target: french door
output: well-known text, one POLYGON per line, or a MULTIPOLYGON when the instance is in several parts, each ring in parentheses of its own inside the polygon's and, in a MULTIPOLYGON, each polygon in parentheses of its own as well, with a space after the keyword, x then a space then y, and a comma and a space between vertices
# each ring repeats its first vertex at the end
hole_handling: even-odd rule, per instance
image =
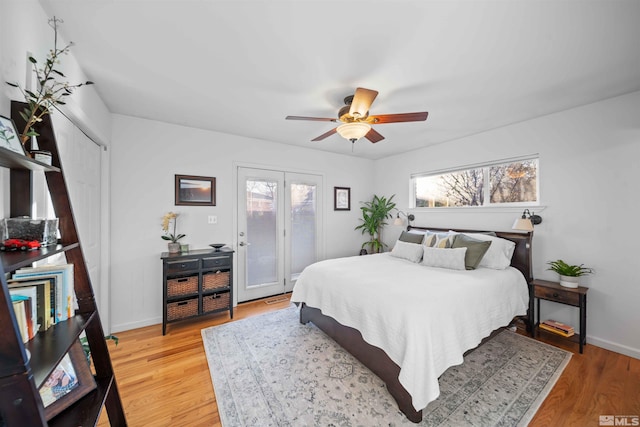
POLYGON ((307 266, 321 258, 322 196, 322 176, 254 168, 238 167, 238 201, 237 256, 238 268, 237 293, 239 302, 265 297, 291 291, 300 272, 307 266))

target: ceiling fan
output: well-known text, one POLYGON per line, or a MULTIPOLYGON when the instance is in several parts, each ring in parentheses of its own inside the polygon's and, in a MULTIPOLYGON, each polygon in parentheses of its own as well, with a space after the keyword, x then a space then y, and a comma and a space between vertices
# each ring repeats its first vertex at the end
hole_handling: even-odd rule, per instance
POLYGON ((403 113, 395 114, 369 115, 369 109, 379 92, 374 90, 363 88, 357 88, 354 95, 351 95, 344 98, 345 105, 338 111, 338 118, 327 118, 296 116, 287 116, 286 120, 300 120, 319 121, 342 122, 342 124, 331 130, 311 140, 314 141, 320 141, 336 133, 336 132, 353 143, 363 137, 367 138, 370 142, 375 143, 384 139, 384 137, 370 126, 373 124, 379 124, 405 122, 423 121, 427 120, 428 112, 403 113))

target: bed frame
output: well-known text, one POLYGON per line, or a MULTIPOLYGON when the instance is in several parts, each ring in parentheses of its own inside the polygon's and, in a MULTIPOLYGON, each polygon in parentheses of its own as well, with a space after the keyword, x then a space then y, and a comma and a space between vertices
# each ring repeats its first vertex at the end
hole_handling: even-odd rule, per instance
MULTIPOLYGON (((311 307, 303 303, 300 312, 300 322, 304 324, 311 322, 333 339, 385 382, 389 392, 396 401, 399 408, 411 422, 418 423, 422 420, 422 410, 416 411, 412 404, 411 396, 399 382, 400 367, 391 360, 383 350, 365 342, 358 330, 341 324, 331 317, 323 315, 318 308, 311 307)), ((495 232, 498 237, 513 241, 516 245, 512 259, 511 265, 521 271, 529 284, 533 281, 532 272, 532 258, 531 253, 532 233, 495 232)), ((407 227, 408 230, 447 232, 451 229, 415 227, 407 227)), ((525 321, 528 331, 531 327, 530 320, 530 313, 532 313, 532 299, 530 294, 529 309, 525 321)), ((453 230, 461 232, 483 232, 475 230, 453 230)))

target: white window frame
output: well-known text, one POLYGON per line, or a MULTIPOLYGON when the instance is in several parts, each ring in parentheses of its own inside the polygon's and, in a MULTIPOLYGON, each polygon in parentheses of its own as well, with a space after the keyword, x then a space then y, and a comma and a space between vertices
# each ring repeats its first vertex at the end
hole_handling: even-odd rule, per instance
POLYGON ((525 156, 502 159, 489 162, 468 165, 426 172, 417 173, 410 175, 410 209, 414 209, 419 211, 438 210, 473 210, 480 209, 484 210, 493 209, 498 209, 500 210, 512 208, 517 209, 531 207, 541 208, 540 190, 541 186, 539 154, 533 154, 525 156), (486 184, 483 189, 484 195, 484 204, 480 206, 462 206, 416 207, 416 179, 426 177, 464 171, 470 169, 483 169, 483 179, 486 184), (536 202, 515 202, 491 203, 490 198, 489 171, 490 167, 528 160, 536 160, 536 178, 537 182, 536 189, 536 202))

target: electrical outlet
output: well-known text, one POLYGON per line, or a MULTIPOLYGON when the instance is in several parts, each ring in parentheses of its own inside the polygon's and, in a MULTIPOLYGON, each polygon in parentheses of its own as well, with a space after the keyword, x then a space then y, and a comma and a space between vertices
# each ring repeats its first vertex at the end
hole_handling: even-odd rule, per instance
POLYGON ((213 215, 209 215, 208 218, 208 224, 217 224, 217 216, 213 215))

